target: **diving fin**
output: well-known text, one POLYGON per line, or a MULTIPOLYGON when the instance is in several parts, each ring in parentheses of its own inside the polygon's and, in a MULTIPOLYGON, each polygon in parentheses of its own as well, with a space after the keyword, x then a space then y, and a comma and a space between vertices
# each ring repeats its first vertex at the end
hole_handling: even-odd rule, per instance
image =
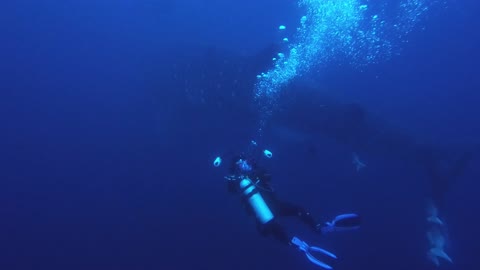
POLYGON ((449 255, 441 248, 431 248, 429 251, 429 257, 436 266, 440 265, 439 264, 439 258, 441 258, 446 261, 450 263, 453 263, 453 261, 449 255))
POLYGON ((441 225, 443 225, 444 224, 442 220, 439 217, 435 216, 431 216, 427 218, 427 221, 430 223, 441 225))
POLYGON ((324 233, 341 231, 345 231, 357 229, 360 227, 361 219, 359 215, 354 213, 350 213, 348 214, 344 214, 336 216, 331 222, 327 222, 321 225, 320 228, 321 232, 324 233))
POLYGON ((307 258, 313 263, 318 266, 329 270, 333 269, 331 266, 321 261, 315 257, 310 253, 314 252, 317 252, 334 259, 337 259, 336 255, 326 250, 319 247, 311 246, 310 246, 305 242, 296 237, 293 237, 291 241, 292 244, 296 246, 299 250, 304 252, 307 258))

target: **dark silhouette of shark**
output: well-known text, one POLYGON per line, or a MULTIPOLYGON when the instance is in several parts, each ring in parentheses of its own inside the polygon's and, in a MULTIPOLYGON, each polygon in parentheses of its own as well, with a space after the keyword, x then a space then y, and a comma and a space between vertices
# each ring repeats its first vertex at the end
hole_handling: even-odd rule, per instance
POLYGON ((312 135, 311 137, 328 137, 343 145, 348 146, 352 152, 369 153, 405 161, 420 167, 426 173, 431 189, 428 195, 439 210, 443 210, 445 195, 457 179, 461 177, 473 158, 480 148, 476 146, 446 145, 438 145, 426 143, 391 126, 385 120, 369 113, 367 109, 360 104, 354 103, 346 103, 324 96, 321 91, 299 83, 291 83, 281 96, 279 102, 279 107, 269 123, 272 130, 275 126, 285 126, 289 129, 312 135))
MULTIPOLYGON (((355 103, 345 103, 326 96, 319 90, 306 85, 301 82, 294 81, 282 89, 274 112, 264 128, 266 133, 280 126, 314 138, 329 137, 341 144, 351 148, 352 152, 366 152, 387 157, 392 157, 419 165, 426 173, 431 189, 430 196, 437 208, 443 208, 445 194, 454 182, 465 170, 479 148, 478 146, 455 146, 451 147, 427 144, 389 125, 386 120, 370 114, 363 105, 355 103)), ((244 130, 255 130, 258 123, 258 108, 254 101, 254 87, 257 75, 271 66, 271 57, 277 53, 278 46, 272 45, 254 55, 243 56, 216 48, 206 48, 201 55, 185 57, 172 57, 172 65, 164 71, 164 80, 171 92, 164 90, 162 96, 176 104, 177 120, 194 125, 199 122, 209 122, 210 128, 213 123, 217 128, 222 129, 222 135, 228 137, 244 130)), ((249 139, 252 134, 245 134, 245 139, 249 139)))

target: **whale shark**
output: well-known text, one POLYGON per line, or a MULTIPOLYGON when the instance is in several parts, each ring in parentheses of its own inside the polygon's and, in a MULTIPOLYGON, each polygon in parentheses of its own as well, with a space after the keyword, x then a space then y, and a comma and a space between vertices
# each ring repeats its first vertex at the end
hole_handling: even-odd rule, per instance
MULTIPOLYGON (((308 154, 317 152, 315 142, 324 138, 332 140, 350 151, 354 168, 364 169, 367 161, 357 158, 366 154, 412 164, 424 171, 430 187, 430 196, 438 209, 442 210, 445 194, 466 169, 474 156, 480 152, 480 145, 440 145, 422 141, 394 126, 386 119, 371 113, 365 105, 328 96, 328 91, 300 78, 286 85, 277 98, 275 108, 263 127, 263 137, 275 136, 304 146, 308 154)), ((260 115, 254 92, 257 74, 271 64, 271 57, 277 53, 280 45, 273 44, 252 55, 244 55, 213 47, 203 48, 194 56, 171 56, 174 63, 168 70, 162 70, 163 84, 159 99, 170 99, 167 104, 175 104, 175 120, 196 125, 202 121, 207 122, 214 118, 218 126, 222 131, 221 135, 228 139, 232 134, 245 136, 245 140, 253 139, 260 115)))

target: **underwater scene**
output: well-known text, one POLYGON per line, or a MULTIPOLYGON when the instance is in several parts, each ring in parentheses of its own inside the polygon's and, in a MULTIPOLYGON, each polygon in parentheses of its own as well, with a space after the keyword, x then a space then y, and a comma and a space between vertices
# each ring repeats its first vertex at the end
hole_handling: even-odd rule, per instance
POLYGON ((480 147, 480 2, 472 0, 140 0, 14 0, 0 3, 0 270, 190 269, 205 270, 315 269, 424 270, 443 269, 476 270, 480 247, 480 147))

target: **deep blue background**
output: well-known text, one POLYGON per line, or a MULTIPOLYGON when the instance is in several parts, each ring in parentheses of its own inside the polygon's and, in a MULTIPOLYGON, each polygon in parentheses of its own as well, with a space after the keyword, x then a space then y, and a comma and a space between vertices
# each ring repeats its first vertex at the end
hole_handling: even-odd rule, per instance
MULTIPOLYGON (((239 115, 229 106, 221 116, 198 96, 189 96, 186 87, 189 74, 194 82, 209 66, 176 73, 176 66, 191 62, 193 66, 210 50, 228 51, 240 56, 252 55, 279 39, 275 30, 279 24, 294 24, 298 17, 295 1, 92 1, 20 1, 0 3, 0 268, 5 269, 293 269, 315 269, 299 253, 258 236, 253 221, 245 216, 236 198, 226 194, 222 171, 211 168, 212 157, 232 148, 239 150, 255 130, 251 116, 239 115)), ((359 70, 342 67, 327 68, 318 80, 335 98, 347 102, 358 102, 393 126, 423 141, 453 144, 474 145, 479 143, 480 96, 478 6, 475 1, 453 2, 447 10, 435 12, 411 35, 401 54, 386 62, 359 70)), ((341 212, 354 210, 364 214, 365 222, 360 232, 318 238, 294 222, 286 222, 293 231, 336 252, 341 258, 336 269, 431 269, 425 258, 424 200, 426 188, 420 171, 396 160, 395 155, 366 157, 370 166, 358 175, 350 165, 349 149, 319 138, 322 153, 315 157, 304 157, 296 145, 267 143, 277 157, 269 163, 279 194, 308 206, 323 219, 341 212)), ((451 269, 477 269, 475 257, 480 249, 478 229, 480 163, 478 156, 448 195, 448 220, 454 266, 444 266, 451 269)), ((214 80, 209 84, 212 89, 219 84, 214 80)), ((230 106, 250 106, 245 103, 230 106)))

